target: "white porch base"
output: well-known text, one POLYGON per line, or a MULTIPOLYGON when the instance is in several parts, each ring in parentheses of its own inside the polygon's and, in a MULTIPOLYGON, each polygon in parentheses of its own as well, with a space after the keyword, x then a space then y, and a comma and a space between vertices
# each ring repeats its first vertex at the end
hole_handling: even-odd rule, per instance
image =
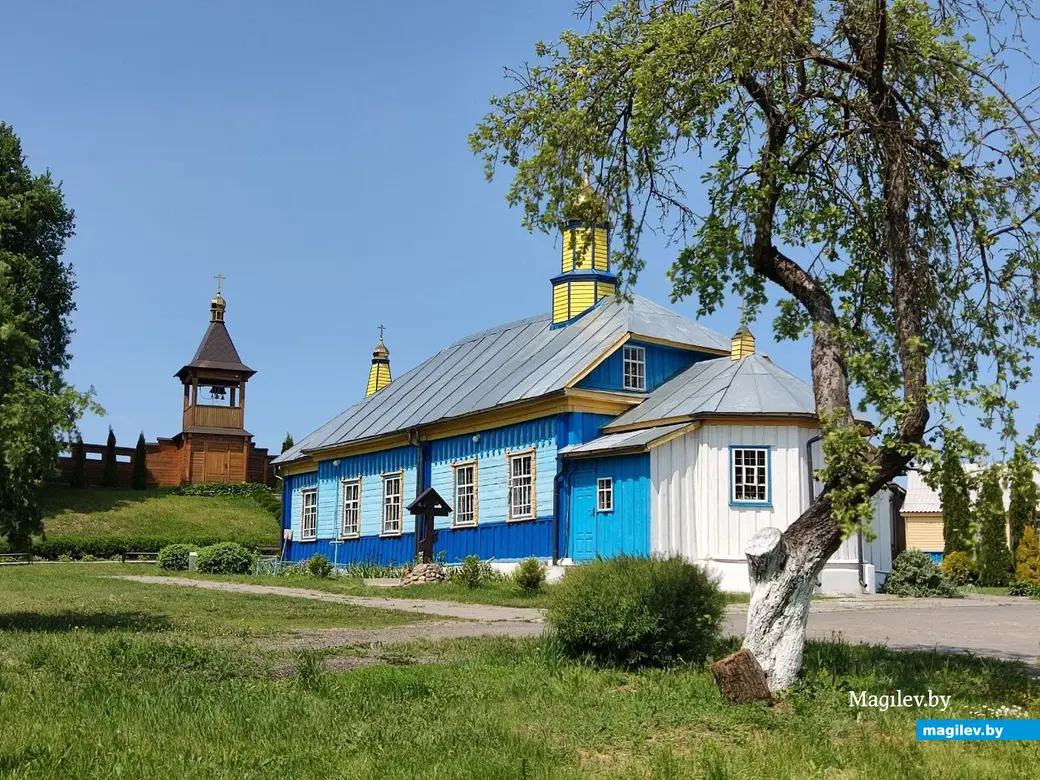
MULTIPOLYGON (((867 583, 866 590, 860 586, 856 562, 832 562, 827 564, 821 575, 816 593, 831 595, 854 595, 877 592, 878 586, 885 576, 876 574, 873 565, 864 564, 864 578, 867 583)), ((697 561, 718 577, 722 590, 732 592, 750 592, 750 583, 746 561, 708 559, 697 561)))

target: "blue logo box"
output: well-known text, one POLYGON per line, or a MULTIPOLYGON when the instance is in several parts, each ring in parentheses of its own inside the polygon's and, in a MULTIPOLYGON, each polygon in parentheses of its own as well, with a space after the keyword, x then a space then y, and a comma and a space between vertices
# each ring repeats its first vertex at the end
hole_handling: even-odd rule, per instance
POLYGON ((1010 719, 996 719, 992 720, 916 720, 916 738, 920 741, 980 740, 989 741, 1040 740, 1040 720, 1010 719))

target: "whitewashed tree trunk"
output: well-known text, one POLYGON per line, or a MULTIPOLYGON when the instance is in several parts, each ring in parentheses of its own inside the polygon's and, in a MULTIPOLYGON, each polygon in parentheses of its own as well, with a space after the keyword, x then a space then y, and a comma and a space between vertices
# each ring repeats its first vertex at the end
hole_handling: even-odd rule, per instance
POLYGON ((775 528, 764 528, 752 536, 745 550, 748 562, 751 590, 746 633, 743 646, 751 652, 765 673, 770 692, 776 693, 790 687, 795 681, 802 662, 810 604, 817 579, 828 559, 840 543, 840 534, 829 518, 829 507, 814 505, 784 534, 775 528))

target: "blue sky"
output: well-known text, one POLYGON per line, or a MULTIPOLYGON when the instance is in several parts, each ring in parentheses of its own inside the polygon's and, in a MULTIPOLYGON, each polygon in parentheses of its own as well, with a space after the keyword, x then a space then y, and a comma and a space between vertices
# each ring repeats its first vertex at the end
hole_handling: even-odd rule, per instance
MULTIPOLYGON (((362 397, 378 324, 384 324, 395 376, 468 333, 549 310, 550 278, 558 269, 558 238, 527 233, 504 201, 505 177, 489 186, 466 138, 486 110, 490 95, 506 90, 501 67, 530 59, 534 42, 578 25, 567 1, 398 3, 183 2, 175 4, 103 2, 17 3, 5 12, 9 33, 0 52, 0 118, 15 126, 33 170, 52 169, 77 213, 77 235, 67 249, 79 283, 70 380, 79 387, 93 386, 108 415, 82 421, 84 440, 101 442, 110 423, 125 445, 142 429, 150 440, 180 431, 181 389, 173 373, 191 358, 207 325, 215 273, 224 273, 228 327, 244 361, 258 371, 247 392, 247 426, 258 444, 277 452, 286 430, 298 439, 362 397)), ((645 245, 648 264, 635 291, 665 304, 668 298, 667 269, 676 250, 650 237, 645 245)), ((808 345, 774 344, 767 318, 754 326, 759 347, 787 369, 808 379, 808 345)), ((705 322, 728 336, 738 323, 737 301, 705 322)), ((1035 422, 1040 403, 1026 398, 1024 417, 1035 422)), ((696 307, 689 300, 675 307, 692 319, 696 307)))

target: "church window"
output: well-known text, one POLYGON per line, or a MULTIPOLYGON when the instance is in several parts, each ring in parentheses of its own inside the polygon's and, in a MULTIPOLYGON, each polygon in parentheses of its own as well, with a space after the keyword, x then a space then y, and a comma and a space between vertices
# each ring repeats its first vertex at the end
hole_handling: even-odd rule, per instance
POLYGON ((770 504, 769 485, 770 451, 768 447, 730 447, 731 467, 731 503, 737 505, 766 505, 770 504))
POLYGON ((313 488, 301 491, 301 539, 306 540, 316 540, 317 513, 317 490, 313 488))
POLYGON ((640 391, 646 391, 645 347, 625 345, 623 349, 623 385, 625 390, 640 391))
POLYGON ((475 462, 455 464, 453 468, 454 478, 454 503, 453 526, 476 526, 477 518, 477 468, 475 462))
POLYGON ((382 531, 383 535, 399 535, 402 530, 402 473, 383 476, 383 496, 382 531))
POLYGON ((508 464, 509 520, 526 520, 535 518, 534 489, 534 452, 521 453, 508 455, 508 464))
POLYGON ((360 511, 361 479, 355 479, 342 481, 342 502, 341 537, 348 538, 355 538, 360 536, 360 511))
POLYGON ((613 512, 613 483, 612 478, 606 477, 597 479, 597 512, 613 512))

